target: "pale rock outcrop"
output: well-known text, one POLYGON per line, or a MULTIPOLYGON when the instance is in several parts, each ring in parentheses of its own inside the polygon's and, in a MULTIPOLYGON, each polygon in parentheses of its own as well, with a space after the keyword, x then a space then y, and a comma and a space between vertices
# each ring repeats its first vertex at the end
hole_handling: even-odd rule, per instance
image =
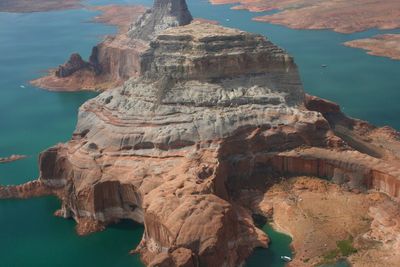
POLYGON ((12 162, 23 159, 27 157, 26 155, 10 155, 12 156, 4 157, 0 157, 0 163, 7 163, 12 162))
POLYGON ((144 13, 131 27, 129 31, 129 36, 133 39, 138 39, 148 41, 150 40, 159 33, 168 28, 173 27, 181 26, 189 24, 193 19, 191 14, 188 8, 185 0, 155 0, 154 3, 153 8, 144 13))

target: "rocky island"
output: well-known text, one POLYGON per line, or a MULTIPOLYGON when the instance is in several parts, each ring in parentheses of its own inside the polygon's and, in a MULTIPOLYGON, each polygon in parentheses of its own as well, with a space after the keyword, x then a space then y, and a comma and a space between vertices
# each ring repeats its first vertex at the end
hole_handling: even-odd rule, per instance
POLYGON ((126 31, 94 48, 90 61, 85 61, 77 54, 57 70, 53 79, 61 84, 81 77, 82 84, 95 77, 99 79, 89 85, 96 88, 101 81, 107 90, 82 105, 79 111, 77 126, 69 142, 56 145, 43 152, 39 159, 40 174, 37 180, 17 186, 0 186, 0 198, 26 198, 53 194, 63 202, 57 216, 75 219, 77 232, 82 235, 98 231, 123 219, 129 219, 145 225, 142 241, 131 253, 140 253, 142 261, 148 266, 241 266, 257 247, 268 247, 269 237, 256 226, 255 219, 270 220, 276 228, 292 236, 295 256, 291 266, 311 266, 345 257, 355 266, 393 266, 400 261, 400 133, 388 127, 378 128, 366 122, 347 117, 336 103, 305 94, 294 58, 263 36, 203 22, 194 22, 184 0, 155 0, 153 8, 143 13, 126 31), (104 85, 117 85, 114 89, 104 85))

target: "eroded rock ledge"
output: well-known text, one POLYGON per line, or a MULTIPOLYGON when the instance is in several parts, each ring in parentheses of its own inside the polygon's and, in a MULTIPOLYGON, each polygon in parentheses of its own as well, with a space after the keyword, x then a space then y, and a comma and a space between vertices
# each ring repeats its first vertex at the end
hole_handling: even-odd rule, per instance
POLYGON ((0 187, 0 198, 32 196, 53 193, 61 199, 63 205, 56 215, 76 219, 78 233, 85 234, 99 230, 122 219, 130 219, 145 225, 145 232, 141 243, 134 252, 140 253, 144 263, 149 266, 240 266, 256 247, 268 247, 268 236, 254 225, 252 214, 268 215, 243 200, 243 193, 255 189, 262 197, 273 184, 285 177, 302 175, 326 178, 339 184, 338 188, 363 194, 375 190, 386 193, 396 207, 399 196, 399 134, 390 128, 375 128, 367 123, 346 117, 336 104, 318 98, 305 95, 295 62, 287 53, 261 36, 215 25, 196 23, 165 29, 156 34, 139 58, 141 76, 134 75, 120 87, 106 91, 82 105, 79 111, 78 124, 70 142, 54 146, 40 155, 40 178, 31 184, 14 187, 0 187))
POLYGON ((7 163, 12 162, 23 159, 27 157, 26 155, 10 155, 12 156, 4 157, 0 157, 0 163, 7 163))

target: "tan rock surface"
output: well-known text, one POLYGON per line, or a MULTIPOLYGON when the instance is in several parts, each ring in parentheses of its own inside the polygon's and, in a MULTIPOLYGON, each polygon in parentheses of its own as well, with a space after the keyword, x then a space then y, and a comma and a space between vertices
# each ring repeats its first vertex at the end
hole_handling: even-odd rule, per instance
POLYGON ((0 157, 0 163, 7 163, 23 159, 27 157, 28 156, 22 155, 10 155, 12 156, 4 157, 0 157))
POLYGON ((354 193, 334 184, 319 179, 307 177, 300 177, 276 184, 267 190, 265 194, 258 190, 242 190, 240 201, 251 208, 255 212, 271 218, 275 228, 292 236, 293 240, 292 246, 295 252, 295 260, 288 265, 293 266, 311 266, 328 261, 322 257, 336 250, 338 241, 351 239, 354 247, 359 251, 349 257, 353 266, 393 266, 400 256, 397 249, 399 235, 398 226, 400 204, 390 200, 382 194, 376 193, 354 193), (378 257, 371 261, 372 254, 378 257))
POLYGON ((324 0, 313 1, 305 0, 209 0, 214 4, 229 4, 240 3, 240 5, 233 8, 238 9, 247 9, 254 12, 267 11, 277 9, 278 13, 271 15, 256 17, 255 21, 268 22, 278 24, 297 29, 331 29, 337 32, 348 33, 362 31, 373 28, 386 29, 394 29, 400 27, 400 2, 396 0, 388 0, 384 1, 374 0, 370 1, 360 0, 353 1, 341 0, 336 1, 324 0))
POLYGON ((378 56, 388 57, 396 60, 400 60, 400 34, 384 34, 382 35, 378 35, 371 38, 350 41, 345 43, 345 45, 350 47, 359 48, 366 50, 368 54, 378 56))
POLYGON ((89 90, 100 91, 122 85, 122 83, 132 77, 139 77, 143 72, 142 68, 141 55, 148 49, 149 41, 158 33, 170 27, 186 25, 192 21, 192 17, 187 8, 186 2, 182 0, 167 1, 163 0, 155 0, 153 8, 148 10, 141 6, 130 6, 112 5, 96 7, 90 7, 91 9, 103 11, 103 14, 95 18, 95 21, 118 26, 120 32, 115 36, 109 36, 101 43, 93 48, 91 56, 86 64, 81 64, 83 68, 77 68, 63 76, 58 75, 60 71, 68 62, 57 69, 50 70, 47 76, 32 81, 31 83, 36 86, 45 89, 55 91, 72 91, 89 90))
POLYGON ((93 48, 92 53, 87 63, 85 62, 88 67, 78 68, 68 75, 62 76, 56 75, 60 68, 50 70, 47 76, 31 81, 34 86, 53 91, 69 91, 92 90, 99 91, 121 85, 126 80, 130 77, 137 77, 140 73, 140 65, 139 58, 140 54, 148 48, 147 44, 138 40, 134 41, 127 34, 130 25, 140 17, 146 10, 143 6, 137 6, 109 5, 89 8, 104 12, 95 18, 94 21, 118 26, 119 30, 118 34, 114 36, 109 36, 101 43, 93 48))
POLYGON ((20 13, 41 12, 55 10, 72 9, 82 7, 81 0, 34 0, 36 1, 28 0, 2 0, 0 3, 0 12, 11 12, 20 13))
MULTIPOLYGON (((346 117, 336 104, 315 97, 305 96, 296 65, 286 52, 261 36, 215 25, 195 22, 184 26, 168 28, 156 34, 145 51, 139 55, 142 76, 132 77, 119 87, 108 90, 83 104, 79 111, 77 127, 70 141, 53 147, 42 153, 39 160, 40 178, 30 184, 12 187, 0 187, 0 198, 20 198, 52 193, 61 198, 62 206, 57 215, 76 220, 79 235, 99 230, 122 219, 130 219, 144 224, 145 230, 142 241, 134 252, 140 253, 144 263, 149 266, 237 266, 243 264, 255 247, 267 247, 268 237, 254 225, 252 214, 279 216, 288 220, 290 224, 275 222, 293 235, 297 255, 295 261, 301 263, 310 248, 310 257, 317 259, 326 250, 314 249, 311 243, 333 238, 333 231, 339 231, 337 238, 346 238, 349 232, 355 236, 369 229, 368 223, 359 216, 374 212, 369 209, 377 200, 365 198, 365 194, 370 190, 382 191, 394 200, 399 198, 399 134, 392 129, 375 127, 367 123, 346 117), (284 194, 268 197, 271 186, 282 179, 298 175, 314 176, 329 179, 339 185, 321 181, 303 180, 288 189, 292 194, 302 194, 306 206, 293 206, 292 197, 284 194), (251 197, 261 196, 258 206, 243 195, 244 190, 255 193, 251 197), (299 245, 303 239, 311 242, 304 248, 299 245), (317 227, 318 222, 329 231, 324 232, 317 227), (301 225, 294 223, 296 218, 303 220, 301 225), (304 218, 302 208, 310 215, 304 218), (337 211, 335 204, 344 208, 337 211)), ((396 227, 380 230, 396 233, 396 227)), ((379 232, 374 231, 370 235, 381 239, 379 232)), ((376 226, 385 220, 377 220, 376 226)), ((378 216, 386 219, 385 213, 378 216)))

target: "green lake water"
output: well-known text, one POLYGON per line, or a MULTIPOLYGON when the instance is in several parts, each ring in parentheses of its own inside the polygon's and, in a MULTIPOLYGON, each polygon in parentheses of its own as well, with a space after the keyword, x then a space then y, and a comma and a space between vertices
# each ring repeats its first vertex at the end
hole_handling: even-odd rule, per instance
MULTIPOLYGON (((62 11, 24 14, 0 13, 0 157, 12 154, 27 154, 29 158, 8 164, 0 164, 0 184, 17 184, 32 180, 38 176, 37 157, 41 151, 59 142, 65 142, 70 138, 75 126, 78 107, 95 93, 59 93, 43 91, 29 85, 28 81, 41 75, 46 69, 59 65, 73 52, 79 52, 85 57, 89 55, 92 46, 99 42, 104 35, 115 32, 115 28, 101 24, 87 23, 97 12, 85 10, 62 11)), ((292 30, 285 27, 250 21, 254 13, 230 10, 228 6, 212 6, 205 0, 189 0, 188 4, 194 16, 217 20, 224 25, 266 35, 293 55, 299 67, 305 88, 310 93, 338 102, 349 115, 367 120, 379 125, 389 125, 400 130, 400 87, 400 61, 370 56, 361 50, 341 46, 345 41, 373 35, 377 33, 400 31, 382 31, 374 30, 348 35, 325 31, 292 30), (325 63, 328 68, 320 68, 325 63)), ((109 227, 106 231, 85 237, 78 237, 74 231, 75 222, 54 217, 52 213, 60 206, 57 200, 51 197, 19 201, 0 201, 0 250, 1 266, 142 266, 138 257, 128 256, 128 251, 136 246, 141 238, 144 227, 128 222, 109 227)), ((269 250, 258 249, 249 260, 247 266, 283 266, 280 255, 290 255, 290 238, 272 230, 268 225, 263 228, 270 236, 272 241, 269 250)), ((138 3, 150 6, 152 1, 125 1, 97 0, 88 2, 94 4, 121 3, 138 3)))

